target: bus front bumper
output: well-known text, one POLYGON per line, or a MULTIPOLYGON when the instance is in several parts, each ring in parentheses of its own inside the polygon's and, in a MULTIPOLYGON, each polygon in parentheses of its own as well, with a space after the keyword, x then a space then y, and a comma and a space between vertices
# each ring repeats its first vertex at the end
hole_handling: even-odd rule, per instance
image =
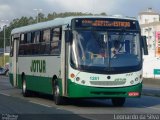
POLYGON ((136 84, 138 85, 123 87, 117 87, 119 88, 113 87, 107 87, 109 88, 105 87, 106 88, 102 87, 95 87, 85 86, 69 82, 72 84, 69 84, 68 89, 68 97, 73 98, 105 98, 122 97, 140 97, 141 95, 142 87, 142 83, 136 84))

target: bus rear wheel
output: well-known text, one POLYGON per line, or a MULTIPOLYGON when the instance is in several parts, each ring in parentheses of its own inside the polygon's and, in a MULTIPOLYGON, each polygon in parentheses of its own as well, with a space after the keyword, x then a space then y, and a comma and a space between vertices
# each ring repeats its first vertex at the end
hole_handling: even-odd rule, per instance
POLYGON ((119 105, 119 107, 123 106, 125 102, 125 98, 112 98, 112 103, 113 105, 118 107, 119 105))
POLYGON ((64 100, 62 96, 60 96, 60 90, 58 85, 55 85, 54 90, 54 101, 56 105, 60 105, 64 104, 64 100))
POLYGON ((23 79, 22 84, 22 93, 24 97, 28 97, 29 95, 27 88, 26 81, 27 80, 23 79))

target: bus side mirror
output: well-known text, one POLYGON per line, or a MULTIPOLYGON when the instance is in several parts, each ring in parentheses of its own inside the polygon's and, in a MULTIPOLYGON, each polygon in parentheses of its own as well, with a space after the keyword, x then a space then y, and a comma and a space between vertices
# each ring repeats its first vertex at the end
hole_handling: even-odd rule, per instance
POLYGON ((148 55, 148 49, 147 45, 146 36, 141 36, 142 45, 144 53, 144 55, 148 55))
POLYGON ((73 38, 73 35, 71 30, 66 30, 65 33, 65 40, 66 42, 70 42, 73 38))

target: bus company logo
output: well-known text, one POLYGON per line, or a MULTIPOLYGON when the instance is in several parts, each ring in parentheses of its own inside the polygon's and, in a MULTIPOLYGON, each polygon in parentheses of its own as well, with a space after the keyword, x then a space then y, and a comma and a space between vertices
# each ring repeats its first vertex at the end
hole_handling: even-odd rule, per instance
POLYGON ((31 62, 30 71, 33 72, 42 73, 46 73, 46 61, 44 60, 32 60, 31 62))
POLYGON ((126 78, 117 78, 116 77, 115 82, 126 82, 126 78))

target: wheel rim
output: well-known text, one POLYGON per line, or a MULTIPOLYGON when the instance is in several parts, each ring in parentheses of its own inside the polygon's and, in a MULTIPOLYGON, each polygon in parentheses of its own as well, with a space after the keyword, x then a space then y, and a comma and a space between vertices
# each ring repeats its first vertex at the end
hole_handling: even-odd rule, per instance
POLYGON ((24 94, 26 91, 26 84, 25 80, 23 80, 23 84, 22 89, 24 94))
POLYGON ((57 86, 55 86, 55 95, 56 97, 59 96, 59 87, 57 86))

